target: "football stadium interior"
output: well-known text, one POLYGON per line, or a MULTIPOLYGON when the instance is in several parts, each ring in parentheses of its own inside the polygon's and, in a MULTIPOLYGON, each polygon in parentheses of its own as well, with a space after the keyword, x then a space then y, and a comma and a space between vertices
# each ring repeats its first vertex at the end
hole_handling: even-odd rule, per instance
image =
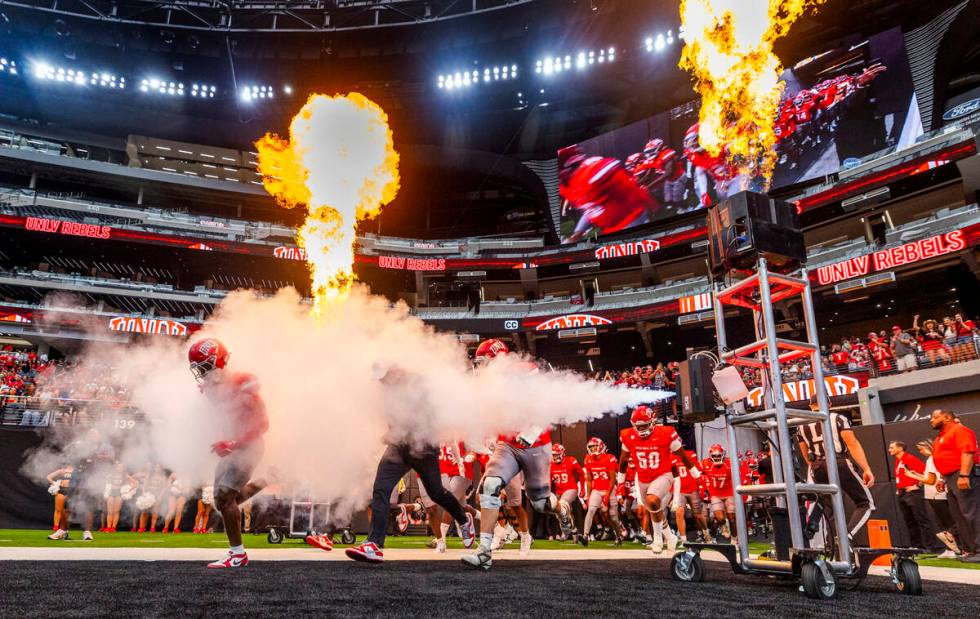
POLYGON ((128 614, 410 615, 628 615, 657 607, 694 615, 976 615, 980 602, 980 143, 980 0, 296 0, 0 0, 0 575, 2 616, 128 614), (391 453, 403 448, 408 462, 430 447, 449 497, 468 513, 472 536, 406 466, 391 495, 378 489, 391 453), (253 563, 238 574, 201 573, 230 544, 223 568, 249 564, 225 521, 227 489, 253 563), (267 419, 255 435, 242 430, 244 398, 267 419), (241 479, 227 486, 229 463, 255 452, 241 479), (535 483, 534 449, 546 455, 549 487, 535 483), (692 468, 701 472, 685 508, 683 483, 692 468), (665 449, 666 469, 643 459, 647 449, 665 449), (218 380, 241 390, 215 404, 218 380), (663 431, 681 442, 647 447, 663 431))

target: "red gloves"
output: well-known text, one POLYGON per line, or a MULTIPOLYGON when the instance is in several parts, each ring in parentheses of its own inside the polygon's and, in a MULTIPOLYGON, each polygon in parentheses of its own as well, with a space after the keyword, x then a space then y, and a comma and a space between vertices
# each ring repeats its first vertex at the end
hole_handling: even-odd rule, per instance
POLYGON ((226 441, 219 441, 211 445, 211 451, 215 453, 220 457, 224 457, 228 455, 238 447, 237 443, 232 440, 226 441))

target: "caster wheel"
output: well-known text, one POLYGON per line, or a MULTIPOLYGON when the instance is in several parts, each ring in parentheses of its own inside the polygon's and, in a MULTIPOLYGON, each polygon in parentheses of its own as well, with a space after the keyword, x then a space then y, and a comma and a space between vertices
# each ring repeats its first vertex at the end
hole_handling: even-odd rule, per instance
POLYGON ((671 576, 676 580, 686 582, 703 582, 705 574, 705 569, 703 561, 699 554, 689 555, 686 551, 675 554, 672 559, 670 565, 671 576))
POLYGON ((813 562, 809 562, 802 565, 801 576, 803 588, 806 596, 812 599, 821 599, 825 600, 836 599, 838 592, 838 584, 836 576, 830 571, 830 581, 826 580, 823 572, 819 566, 813 562))
POLYGON ((917 596, 922 594, 922 582, 917 563, 908 559, 900 559, 894 568, 896 584, 896 588, 903 594, 917 596))
POLYGON ((267 537, 267 541, 271 544, 280 544, 283 540, 283 536, 281 532, 276 528, 272 528, 268 533, 267 537))
POLYGON ((356 535, 349 529, 344 529, 341 534, 341 543, 348 545, 353 545, 356 541, 356 535))

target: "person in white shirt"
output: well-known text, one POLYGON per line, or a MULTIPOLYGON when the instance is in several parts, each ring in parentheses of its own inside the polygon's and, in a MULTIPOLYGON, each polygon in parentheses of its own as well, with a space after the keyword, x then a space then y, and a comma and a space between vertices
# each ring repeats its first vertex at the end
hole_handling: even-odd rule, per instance
POLYGON ((937 538, 947 546, 947 550, 940 554, 938 558, 956 558, 960 551, 952 532, 954 521, 947 502, 947 491, 943 478, 938 472, 935 466, 932 455, 932 448, 933 444, 931 439, 925 439, 918 442, 916 446, 921 455, 926 459, 925 469, 923 473, 906 470, 906 474, 923 483, 925 501, 929 508, 937 534, 937 538))

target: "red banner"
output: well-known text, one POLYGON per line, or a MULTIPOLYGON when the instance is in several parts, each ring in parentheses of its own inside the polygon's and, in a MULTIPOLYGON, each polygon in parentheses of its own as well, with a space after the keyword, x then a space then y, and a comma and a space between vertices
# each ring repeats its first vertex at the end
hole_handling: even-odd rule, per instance
MULTIPOLYGON (((829 397, 857 394, 861 386, 861 381, 857 378, 846 375, 834 375, 823 378, 829 397)), ((814 379, 788 382, 782 385, 784 399, 786 403, 794 402, 809 401, 814 392, 814 379)), ((764 392, 762 387, 756 387, 750 391, 746 399, 747 404, 752 407, 758 407, 762 405, 764 392)))
POLYGON ((285 246, 278 246, 273 250, 273 254, 276 258, 285 259, 305 261, 306 259, 306 252, 304 248, 285 246))
POLYGON ((429 258, 425 259, 394 256, 378 256, 378 265, 382 268, 418 271, 442 271, 446 270, 446 258, 429 258))
POLYGON ((682 298, 678 300, 680 314, 690 313, 710 309, 713 307, 712 293, 708 292, 682 298))
POLYGON ((881 271, 887 270, 952 253, 962 250, 967 246, 965 232, 961 229, 899 246, 820 267, 815 272, 818 285, 827 285, 881 271))
POLYGON ((112 227, 70 221, 35 217, 27 217, 24 224, 25 229, 35 231, 54 234, 61 234, 100 239, 110 239, 112 227))
POLYGON ((612 320, 599 316, 587 314, 570 314, 550 319, 537 325, 535 329, 539 331, 548 330, 576 328, 582 327, 606 325, 612 324, 612 320))
POLYGON ((627 241, 603 246, 596 249, 595 254, 596 259, 604 259, 634 255, 657 251, 660 247, 660 241, 651 239, 641 239, 643 240, 627 241))
POLYGON ((183 336, 187 334, 188 330, 185 324, 177 321, 166 319, 140 318, 134 317, 117 317, 109 320, 109 329, 115 331, 154 334, 162 334, 176 336, 183 336))

